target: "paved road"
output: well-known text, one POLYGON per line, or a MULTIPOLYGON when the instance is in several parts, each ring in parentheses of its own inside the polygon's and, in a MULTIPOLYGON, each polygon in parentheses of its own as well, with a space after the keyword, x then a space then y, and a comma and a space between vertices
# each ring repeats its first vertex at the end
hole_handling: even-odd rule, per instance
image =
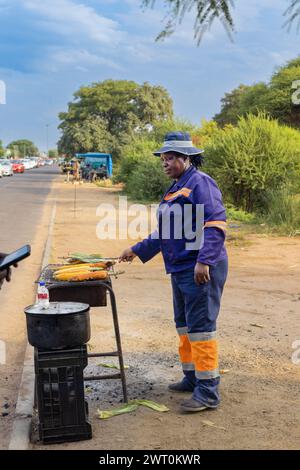
POLYGON ((33 239, 36 232, 36 228, 42 214, 45 201, 51 188, 52 181, 59 173, 58 167, 43 167, 30 170, 22 174, 16 174, 12 177, 4 177, 0 179, 0 220, 1 224, 0 237, 0 251, 12 251, 23 244, 30 243, 33 239))
POLYGON ((0 251, 11 251, 24 244, 28 243, 32 245, 32 253, 30 258, 21 262, 18 269, 14 270, 11 284, 6 282, 0 292, 0 449, 7 449, 13 424, 14 413, 22 370, 27 339, 25 317, 23 313, 24 307, 33 302, 35 289, 33 282, 37 278, 40 268, 45 243, 47 236, 52 204, 50 193, 53 180, 59 175, 59 170, 54 167, 43 167, 39 169, 34 169, 22 174, 0 179, 0 251), (3 357, 3 347, 6 353, 3 357))

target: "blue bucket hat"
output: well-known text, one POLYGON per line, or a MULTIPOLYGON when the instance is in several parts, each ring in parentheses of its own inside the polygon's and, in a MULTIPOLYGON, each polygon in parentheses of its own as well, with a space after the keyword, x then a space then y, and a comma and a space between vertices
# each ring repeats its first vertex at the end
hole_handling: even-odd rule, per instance
POLYGON ((202 154, 204 151, 193 146, 192 140, 190 134, 186 132, 174 131, 175 132, 170 132, 166 134, 164 143, 162 147, 158 150, 153 153, 155 156, 159 156, 164 153, 171 152, 177 152, 189 156, 202 154))

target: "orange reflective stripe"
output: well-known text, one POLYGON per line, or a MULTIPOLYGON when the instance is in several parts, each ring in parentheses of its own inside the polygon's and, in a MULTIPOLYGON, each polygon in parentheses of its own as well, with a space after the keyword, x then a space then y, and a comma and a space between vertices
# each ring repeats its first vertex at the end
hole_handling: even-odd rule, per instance
POLYGON ((202 372, 207 371, 212 371, 218 368, 218 351, 217 340, 213 339, 206 341, 194 341, 191 343, 192 349, 192 355, 195 366, 196 371, 202 372))
POLYGON ((204 224, 206 225, 210 225, 215 224, 227 226, 227 222, 225 221, 221 221, 215 220, 217 221, 208 221, 204 224))
POLYGON ((189 339, 187 335, 180 335, 179 350, 179 354, 181 362, 182 363, 191 363, 192 361, 192 356, 191 345, 189 339))
POLYGON ((167 194, 164 198, 164 200, 168 201, 173 199, 177 197, 178 196, 183 195, 184 197, 188 197, 192 191, 191 189, 187 188, 183 188, 173 193, 171 193, 167 194))
POLYGON ((226 231, 227 227, 227 223, 224 221, 209 221, 204 224, 204 228, 213 227, 219 228, 220 229, 224 231, 226 231))

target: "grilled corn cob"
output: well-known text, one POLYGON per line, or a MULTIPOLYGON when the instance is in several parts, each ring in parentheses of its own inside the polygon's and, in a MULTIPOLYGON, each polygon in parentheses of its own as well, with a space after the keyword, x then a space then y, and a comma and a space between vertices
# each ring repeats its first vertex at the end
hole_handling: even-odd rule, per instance
POLYGON ((86 271, 88 270, 84 271, 62 273, 54 275, 54 279, 60 281, 77 281, 96 280, 102 280, 107 278, 108 274, 106 270, 92 271, 86 271))
POLYGON ((82 270, 89 270, 94 269, 96 270, 105 269, 108 267, 104 264, 106 263, 97 263, 93 264, 83 264, 76 266, 78 265, 73 266, 69 266, 65 267, 65 266, 57 268, 54 272, 54 275, 59 273, 68 272, 74 272, 82 270))
POLYGON ((54 273, 53 276, 55 278, 59 277, 57 276, 70 275, 75 275, 83 273, 90 273, 102 271, 107 271, 102 268, 98 268, 82 269, 82 268, 79 270, 66 271, 59 271, 54 273))

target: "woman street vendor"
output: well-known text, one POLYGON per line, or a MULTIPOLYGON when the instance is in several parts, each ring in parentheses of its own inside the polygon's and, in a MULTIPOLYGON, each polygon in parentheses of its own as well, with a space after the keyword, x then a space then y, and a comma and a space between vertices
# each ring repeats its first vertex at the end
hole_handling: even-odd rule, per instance
POLYGON ((130 261, 137 256, 144 264, 160 252, 163 256, 167 273, 171 275, 175 324, 179 337, 179 354, 184 375, 181 381, 169 385, 169 389, 174 392, 192 392, 191 398, 184 400, 181 405, 183 411, 196 412, 210 408, 215 408, 220 404, 219 387, 218 351, 216 333, 216 323, 220 308, 221 298, 228 271, 228 261, 225 247, 226 215, 220 190, 212 178, 196 169, 202 165, 203 151, 194 147, 189 134, 181 132, 171 132, 166 135, 164 145, 153 154, 160 157, 165 173, 174 180, 161 200, 158 211, 158 230, 150 234, 148 238, 125 250, 120 257, 120 261, 130 261), (199 228, 199 221, 202 216, 203 221, 199 228), (194 234, 195 244, 190 234, 194 234))

